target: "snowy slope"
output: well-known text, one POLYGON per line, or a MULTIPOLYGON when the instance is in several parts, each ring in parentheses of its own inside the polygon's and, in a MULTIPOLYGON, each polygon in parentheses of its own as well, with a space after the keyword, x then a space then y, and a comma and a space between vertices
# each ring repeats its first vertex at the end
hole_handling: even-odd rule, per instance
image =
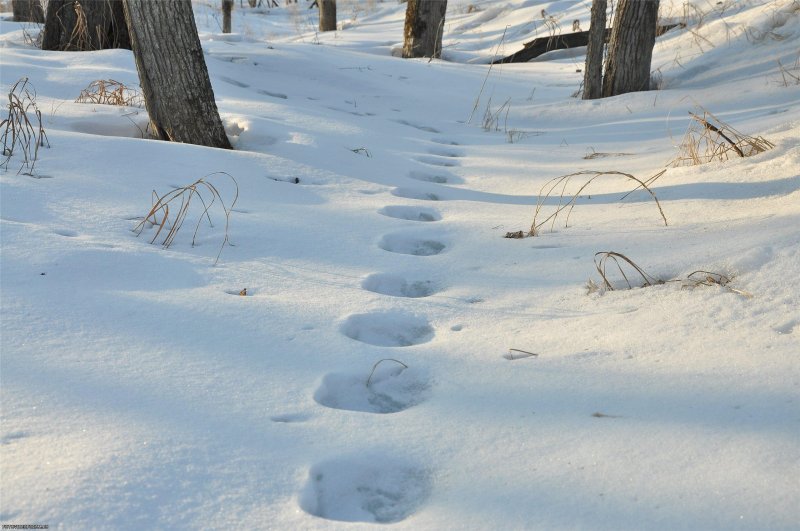
MULTIPOLYGON (((404 5, 389 1, 339 2, 340 31, 316 35, 313 16, 304 6, 234 11, 234 35, 220 35, 216 2, 195 2, 196 18, 217 100, 234 152, 143 139, 144 109, 73 103, 80 91, 97 78, 137 85, 131 52, 53 53, 34 49, 7 12, 0 24, 0 79, 4 93, 22 75, 33 83, 51 147, 41 150, 33 178, 20 173, 18 156, 0 176, 1 302, 0 522, 45 524, 65 529, 218 528, 240 526, 273 529, 394 527, 406 529, 792 529, 800 519, 800 87, 783 79, 778 61, 797 76, 800 6, 791 0, 724 2, 662 2, 662 17, 691 24, 660 37, 653 58, 662 89, 590 102, 572 98, 582 79, 582 50, 554 53, 532 63, 488 67, 486 63, 549 31, 541 10, 567 32, 575 19, 588 28, 589 2, 450 1, 442 61, 399 59, 404 5), (747 134, 764 136, 776 147, 755 157, 670 169, 652 185, 669 224, 665 226, 651 197, 641 192, 619 199, 633 187, 623 178, 599 179, 582 195, 566 228, 562 217, 534 238, 505 239, 505 233, 530 229, 540 188, 556 176, 587 170, 627 172, 644 179, 667 167, 698 104, 747 134), (215 206, 191 243, 200 212, 194 209, 170 249, 149 243, 156 229, 132 232, 158 195, 216 172, 228 172, 239 186, 224 249, 224 213, 215 206), (587 281, 601 282, 592 259, 598 251, 620 251, 660 279, 680 279, 699 269, 732 276, 731 288, 670 283, 647 288, 587 293, 587 281)), ((220 174, 208 177, 229 206, 237 189, 220 174)), ((553 196, 543 206, 548 216, 558 203, 553 196)))

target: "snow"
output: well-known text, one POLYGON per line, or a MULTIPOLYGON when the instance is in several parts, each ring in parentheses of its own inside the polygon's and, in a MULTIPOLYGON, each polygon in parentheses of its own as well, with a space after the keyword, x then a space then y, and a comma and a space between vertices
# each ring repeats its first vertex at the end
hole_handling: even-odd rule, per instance
MULTIPOLYGON (((63 529, 224 528, 306 529, 384 527, 403 529, 792 529, 800 517, 800 84, 784 82, 779 63, 797 76, 800 12, 796 1, 662 2, 662 18, 690 23, 659 38, 652 61, 662 89, 593 101, 571 98, 582 80, 583 49, 550 54, 528 64, 486 65, 553 27, 569 32, 573 19, 588 29, 588 1, 449 1, 442 61, 399 59, 405 5, 390 1, 339 1, 339 31, 318 35, 314 11, 298 6, 234 10, 234 34, 222 36, 215 2, 195 2, 196 18, 220 112, 235 151, 144 140, 145 109, 74 103, 80 91, 97 78, 139 84, 131 52, 118 50, 78 53, 41 52, 24 40, 31 25, 0 21, 0 78, 4 92, 23 75, 30 78, 51 146, 41 149, 32 179, 14 156, 0 178, 2 333, 1 353, 0 520, 4 524, 40 523, 63 529), (553 178, 580 171, 621 171, 645 179, 668 167, 698 104, 745 134, 764 136, 776 147, 753 157, 669 169, 651 185, 668 219, 667 227, 647 192, 619 199, 634 187, 624 177, 600 177, 583 192, 565 226, 564 214, 534 237, 506 240, 505 233, 530 229, 540 189, 553 178), (226 246, 224 212, 217 203, 191 243, 200 212, 194 208, 170 248, 150 243, 156 229, 132 232, 159 195, 207 176, 231 208, 226 246), (588 292, 587 282, 602 283, 593 261, 597 251, 622 252, 656 278, 681 280, 651 287, 588 292), (684 279, 698 269, 732 277, 729 286, 692 284, 684 279)), ((542 203, 545 217, 559 204, 553 195, 542 203)), ((626 283, 608 267, 617 288, 626 283)))

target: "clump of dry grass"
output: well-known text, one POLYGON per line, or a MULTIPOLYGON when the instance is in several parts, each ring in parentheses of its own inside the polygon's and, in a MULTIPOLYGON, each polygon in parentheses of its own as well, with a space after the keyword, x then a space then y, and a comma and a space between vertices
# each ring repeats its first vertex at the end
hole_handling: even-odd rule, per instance
POLYGON ((32 176, 35 164, 38 159, 38 147, 49 146, 49 141, 43 127, 41 113, 36 104, 36 92, 26 77, 18 80, 12 87, 8 94, 8 115, 0 124, 1 135, 0 140, 3 145, 3 155, 5 159, 0 165, 3 169, 7 169, 9 161, 16 153, 21 152, 23 156, 23 161, 20 171, 26 167, 28 171, 24 174, 32 176))
POLYGON ((40 49, 43 38, 42 23, 32 22, 30 23, 26 23, 22 26, 23 42, 28 45, 40 49))
POLYGON ((633 278, 638 277, 642 283, 639 287, 646 287, 665 283, 665 281, 656 278, 647 273, 639 266, 626 256, 620 253, 612 251, 604 251, 595 253, 594 260, 595 266, 602 279, 602 288, 612 291, 616 288, 609 279, 607 270, 610 261, 615 266, 627 285, 628 289, 632 289, 633 285, 628 277, 629 275, 633 278))
POLYGON ((688 128, 679 147, 679 155, 670 163, 673 167, 698 165, 714 161, 725 161, 732 157, 749 157, 768 150, 774 147, 772 143, 760 136, 754 137, 741 133, 706 110, 701 107, 702 115, 690 112, 691 119, 688 128))
POLYGON ((779 59, 777 61, 780 71, 783 86, 787 87, 794 85, 800 85, 800 55, 799 53, 797 59, 794 64, 787 67, 783 65, 779 59))
POLYGON ((87 19, 86 15, 80 2, 76 1, 73 5, 74 10, 76 14, 76 22, 70 37, 70 45, 75 47, 76 50, 91 50, 92 46, 91 37, 89 31, 87 19))
POLYGON ((663 170, 644 181, 628 173, 615 171, 582 171, 558 177, 549 181, 540 189, 533 221, 528 236, 535 236, 539 234, 539 228, 551 221, 551 231, 557 217, 566 210, 565 226, 568 225, 570 215, 577 200, 590 184, 602 176, 618 176, 636 182, 636 187, 620 198, 623 200, 634 191, 641 188, 648 192, 653 199, 666 226, 668 223, 657 197, 649 186, 657 179, 667 171, 663 170), (542 220, 541 215, 547 199, 558 193, 559 202, 554 212, 542 220), (566 189, 572 179, 577 177, 585 179, 577 191, 567 200, 566 189))
POLYGON ((693 272, 683 278, 677 278, 665 280, 657 278, 650 274, 628 257, 618 252, 610 251, 595 252, 594 259, 595 267, 602 280, 600 286, 591 279, 587 284, 588 293, 611 291, 622 289, 632 289, 636 287, 647 287, 669 283, 681 283, 681 289, 692 289, 702 286, 716 286, 751 299, 753 294, 731 287, 732 277, 721 273, 699 270, 693 272), (615 270, 623 280, 614 279, 615 270))
POLYGON ((153 205, 146 215, 133 230, 139 236, 147 227, 155 227, 156 231, 149 243, 155 243, 166 229, 166 233, 161 241, 161 245, 165 248, 169 248, 177 235, 188 215, 194 198, 201 203, 202 208, 195 225, 192 241, 194 247, 201 223, 206 219, 210 227, 214 226, 211 216, 212 208, 217 201, 225 219, 224 238, 216 257, 214 264, 216 264, 226 243, 229 243, 229 226, 230 214, 238 198, 238 183, 231 175, 224 172, 217 172, 199 179, 187 186, 175 188, 161 197, 153 190, 153 205), (233 182, 235 189, 233 198, 229 206, 226 205, 219 190, 209 179, 218 176, 225 176, 233 182))
POLYGON ((108 105, 127 106, 144 108, 144 98, 140 92, 112 79, 106 80, 95 80, 82 90, 75 103, 87 103, 108 105))
POLYGON ((732 292, 743 296, 746 298, 753 298, 752 294, 748 292, 734 288, 729 285, 732 282, 733 278, 720 273, 699 270, 691 273, 684 279, 681 279, 682 285, 682 289, 693 289, 700 286, 718 286, 732 292))

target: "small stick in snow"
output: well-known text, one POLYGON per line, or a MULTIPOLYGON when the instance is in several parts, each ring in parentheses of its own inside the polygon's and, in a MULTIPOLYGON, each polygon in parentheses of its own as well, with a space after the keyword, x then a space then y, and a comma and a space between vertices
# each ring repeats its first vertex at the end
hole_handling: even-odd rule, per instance
POLYGON ((514 360, 522 359, 530 357, 538 357, 537 353, 530 352, 518 349, 513 348, 509 348, 509 353, 504 357, 509 360, 513 361, 514 360), (516 356, 512 353, 520 353, 516 356))

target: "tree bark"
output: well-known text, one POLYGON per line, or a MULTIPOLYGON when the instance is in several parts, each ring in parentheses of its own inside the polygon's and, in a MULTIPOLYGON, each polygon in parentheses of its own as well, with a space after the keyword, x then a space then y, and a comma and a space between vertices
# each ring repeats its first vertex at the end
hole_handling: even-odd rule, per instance
POLYGON ((447 2, 446 0, 408 0, 404 28, 404 43, 402 57, 407 58, 428 57, 437 58, 441 57, 442 40, 447 2))
POLYGON ((130 41, 127 24, 125 22, 122 0, 48 0, 42 45, 42 50, 75 51, 84 51, 114 48, 123 48, 130 49, 130 41))
POLYGON ((222 0, 222 9, 223 17, 222 32, 226 34, 231 33, 232 22, 232 18, 233 0, 222 0))
POLYGON ((319 31, 335 31, 337 25, 336 2, 335 0, 319 0, 318 4, 319 10, 319 31))
POLYGON ((591 18, 589 32, 589 38, 587 46, 587 53, 584 74, 584 80, 583 99, 596 99, 602 97, 602 82, 603 54, 605 45, 607 0, 593 0, 591 11, 591 18))
POLYGON ((173 0, 166 2, 147 0, 124 0, 125 12, 130 32, 135 61, 153 133, 160 139, 227 149, 231 148, 219 115, 197 31, 193 14, 191 0, 173 0))
POLYGON ((606 71, 603 81, 603 97, 613 96, 629 92, 648 90, 649 88, 652 53, 655 42, 659 0, 619 0, 614 20, 607 61, 606 71))
POLYGON ((40 0, 12 0, 13 20, 19 22, 27 22, 42 23, 45 21, 44 12, 40 0))

